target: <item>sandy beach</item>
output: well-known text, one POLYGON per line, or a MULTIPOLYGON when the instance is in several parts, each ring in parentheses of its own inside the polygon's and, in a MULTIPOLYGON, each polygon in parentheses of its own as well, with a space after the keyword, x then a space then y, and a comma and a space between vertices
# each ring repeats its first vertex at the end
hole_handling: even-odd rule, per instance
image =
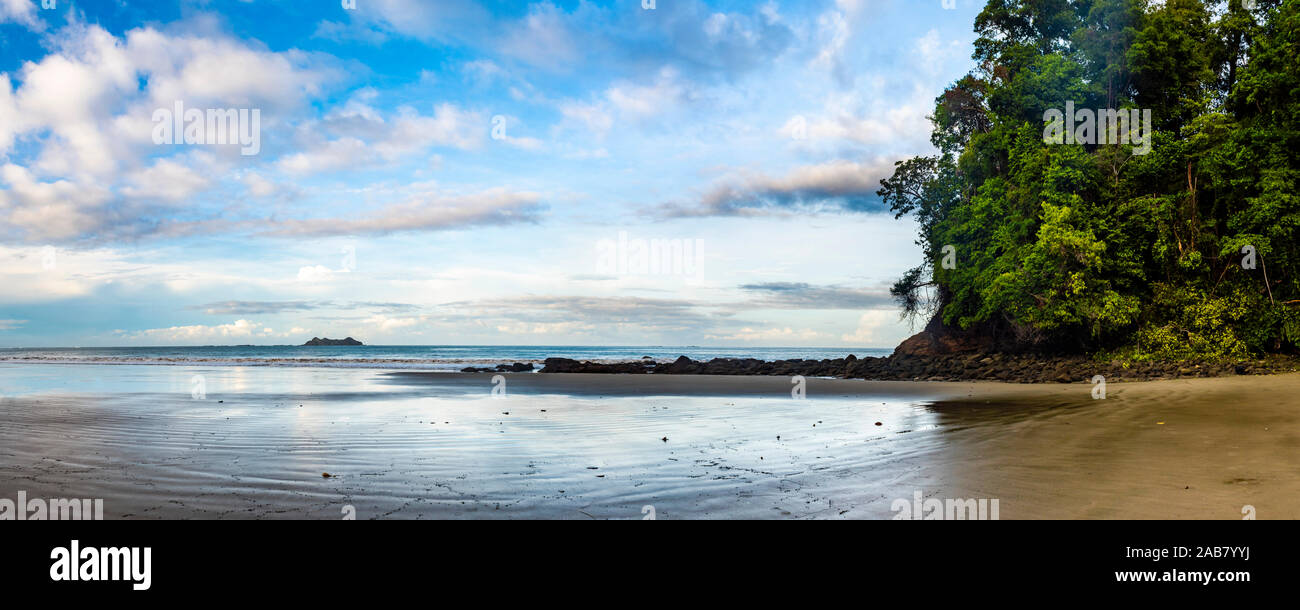
POLYGON ((1111 383, 1105 399, 1093 399, 1090 384, 1043 385, 808 379, 805 399, 792 399, 789 378, 643 375, 505 374, 504 395, 493 396, 493 375, 347 370, 58 365, 0 366, 0 498, 103 498, 105 519, 343 518, 477 518, 642 519, 649 505, 658 519, 781 518, 893 519, 892 503, 920 491, 926 499, 999 499, 1001 519, 1241 519, 1243 506, 1252 505, 1259 519, 1298 519, 1300 490, 1300 375, 1111 383), (196 401, 188 384, 194 374, 206 375, 207 396, 196 401))

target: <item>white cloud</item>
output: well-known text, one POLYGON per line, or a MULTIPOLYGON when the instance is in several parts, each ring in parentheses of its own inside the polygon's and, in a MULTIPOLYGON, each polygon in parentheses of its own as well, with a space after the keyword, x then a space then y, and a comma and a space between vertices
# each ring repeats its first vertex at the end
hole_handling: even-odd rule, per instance
POLYGON ((206 189, 211 185, 211 180, 203 174, 181 163, 167 159, 161 159, 150 167, 130 173, 127 178, 128 185, 122 189, 122 194, 133 197, 159 200, 170 203, 180 203, 197 193, 206 189))
POLYGON ((278 163, 279 170, 301 175, 337 170, 367 163, 369 159, 366 143, 356 138, 342 138, 325 143, 309 151, 292 154, 281 159, 278 163))
POLYGON ((949 62, 955 59, 964 59, 969 47, 964 40, 949 40, 945 45, 937 29, 930 29, 927 33, 916 41, 915 46, 919 58, 918 67, 928 70, 931 74, 937 74, 949 62))
POLYGON ((536 138, 528 137, 514 137, 508 135, 501 140, 512 146, 524 150, 535 151, 539 151, 543 149, 544 145, 542 141, 536 138))
POLYGON ((299 138, 304 151, 281 158, 277 165, 282 170, 299 175, 366 166, 381 161, 393 161, 437 147, 447 147, 465 150, 479 148, 485 140, 489 124, 482 113, 467 111, 451 104, 442 104, 436 107, 433 115, 421 115, 408 107, 400 108, 395 116, 385 118, 376 110, 354 98, 341 111, 326 117, 323 121, 306 124, 299 129, 299 138), (341 135, 333 140, 326 140, 321 130, 341 135))
POLYGON ((510 25, 504 33, 499 50, 516 59, 537 66, 550 69, 558 69, 572 65, 580 57, 578 35, 572 31, 563 13, 556 6, 546 3, 530 5, 529 14, 523 19, 510 25))
POLYGON ((616 84, 606 91, 605 96, 612 106, 620 112, 633 117, 643 117, 662 114, 688 99, 691 93, 677 71, 669 66, 661 69, 654 82, 649 85, 637 85, 629 83, 616 84))
POLYGON ((110 109, 117 108, 137 89, 137 73, 129 55, 120 40, 97 26, 66 28, 59 36, 60 50, 47 56, 39 62, 27 62, 19 72, 20 85, 15 92, 18 108, 26 120, 24 127, 27 131, 49 129, 52 135, 35 165, 46 174, 106 177, 117 169, 118 159, 126 154, 128 148, 113 133, 110 109))
POLYGON ((587 103, 570 101, 561 104, 559 109, 569 125, 581 125, 598 137, 602 137, 612 128, 614 120, 608 109, 602 103, 587 103))
POLYGON ((830 206, 862 211, 870 208, 882 177, 892 176, 893 164, 884 158, 866 163, 840 159, 818 164, 798 166, 782 176, 774 177, 762 172, 740 170, 717 181, 703 196, 698 203, 689 205, 667 204, 660 206, 659 213, 671 217, 750 215, 760 213, 761 208, 787 206, 830 206))
POLYGON ((38 0, 0 0, 0 23, 13 22, 25 25, 30 29, 39 31, 44 29, 44 24, 36 17, 38 0))
POLYGON ((849 23, 844 14, 838 11, 831 11, 820 15, 817 22, 818 34, 821 41, 821 45, 812 63, 813 66, 829 71, 835 78, 843 83, 848 80, 847 69, 843 55, 848 45, 851 33, 849 23))
POLYGON ((135 341, 155 341, 161 344, 193 344, 197 342, 220 341, 266 335, 271 334, 272 330, 258 323, 241 319, 232 323, 212 326, 204 325, 176 326, 166 328, 150 329, 132 332, 118 332, 126 338, 135 341))
POLYGON ((822 164, 801 166, 796 168, 784 177, 778 178, 759 177, 752 182, 757 188, 775 193, 790 194, 803 192, 812 193, 822 193, 828 196, 853 196, 879 189, 879 178, 892 167, 886 161, 869 164, 845 160, 835 160, 822 164))
POLYGON ((703 27, 706 34, 711 38, 716 38, 723 33, 727 25, 728 18, 725 13, 714 13, 705 21, 703 27))
POLYGON ((68 239, 93 230, 104 223, 104 205, 112 197, 108 191, 94 184, 80 183, 64 180, 41 182, 26 168, 12 164, 6 164, 0 168, 0 182, 8 188, 0 191, 0 225, 8 231, 17 230, 22 238, 32 241, 68 239))
POLYGON ((498 79, 502 79, 508 76, 505 70, 496 63, 487 59, 478 59, 467 62, 462 66, 462 70, 475 82, 480 85, 486 85, 498 79))
POLYGON ((494 140, 522 150, 537 151, 542 150, 545 146, 541 140, 531 137, 516 137, 511 134, 521 122, 516 116, 495 115, 492 120, 493 128, 492 136, 494 140), (505 121, 499 124, 498 121, 505 121))
POLYGON ((6 165, 0 178, 9 189, 0 191, 0 226, 11 238, 28 240, 66 240, 161 230, 167 223, 154 219, 140 201, 174 203, 186 200, 215 183, 216 174, 230 168, 220 155, 238 155, 238 150, 210 149, 218 156, 191 155, 190 163, 174 157, 158 158, 159 148, 152 142, 153 112, 181 101, 189 108, 261 108, 274 123, 273 113, 299 107, 338 75, 332 69, 309 67, 315 59, 297 51, 278 53, 254 49, 243 42, 219 35, 170 35, 151 28, 133 29, 120 38, 97 26, 76 22, 46 37, 51 52, 39 60, 27 61, 15 74, 0 74, 0 157, 10 151, 18 138, 35 144, 27 160, 6 165), (194 161, 202 163, 203 171, 193 169, 194 161))
MULTIPOLYGON (((198 264, 192 261, 192 248, 186 247, 152 250, 133 244, 125 248, 70 248, 36 245, 0 247, 0 306, 58 301, 94 296, 97 291, 111 289, 113 296, 107 302, 116 307, 131 294, 147 294, 150 301, 172 303, 171 299, 185 300, 192 295, 202 295, 210 301, 213 292, 220 294, 249 290, 257 292, 278 289, 286 285, 281 273, 266 273, 269 264, 278 272, 277 262, 264 259, 205 257, 198 264)), ((295 286, 289 290, 300 291, 303 287, 295 286)))
POLYGON ((282 192, 282 186, 256 173, 248 173, 243 176, 242 180, 250 195, 256 198, 261 198, 273 196, 282 192))
POLYGON ((289 220, 269 223, 269 232, 278 235, 317 236, 366 234, 373 235, 406 231, 447 229, 475 225, 511 224, 537 221, 540 194, 531 192, 517 192, 498 187, 464 195, 429 193, 418 195, 405 202, 387 206, 369 215, 357 218, 324 218, 289 220))
POLYGON ((19 110, 16 101, 13 96, 12 85, 7 74, 0 74, 0 157, 6 154, 13 144, 15 135, 25 130, 23 116, 19 110))
POLYGON ((806 117, 802 115, 791 117, 777 132, 799 147, 826 147, 834 149, 848 142, 879 150, 921 152, 928 149, 931 126, 928 117, 933 108, 933 94, 923 87, 917 86, 912 96, 895 105, 885 106, 877 102, 864 103, 865 99, 852 92, 828 96, 822 110, 806 117))
POLYGON ((760 328, 745 327, 735 332, 727 334, 710 334, 705 336, 710 339, 724 341, 737 341, 750 343, 757 342, 763 342, 769 345, 791 344, 790 341, 801 341, 805 342, 828 338, 826 334, 807 329, 801 330, 795 330, 790 327, 760 328))
POLYGON ((379 334, 387 334, 395 330, 416 326, 422 322, 421 317, 392 317, 382 314, 378 314, 362 320, 362 324, 374 330, 379 334))
POLYGON ((856 330, 852 333, 841 335, 842 344, 871 347, 878 347, 891 346, 897 343, 899 338, 899 315, 897 310, 873 310, 865 312, 860 316, 856 330))
POLYGON ((14 93, 18 110, 25 119, 22 131, 50 130, 51 134, 36 165, 44 173, 64 175, 75 174, 104 178, 116 172, 121 164, 133 164, 140 155, 157 151, 152 145, 152 112, 158 108, 171 109, 178 100, 191 108, 217 107, 260 108, 264 111, 297 107, 306 97, 320 93, 322 83, 333 77, 329 70, 312 70, 298 65, 306 60, 299 53, 280 54, 254 50, 235 40, 217 37, 171 36, 150 28, 135 29, 119 39, 98 26, 74 24, 56 34, 57 50, 37 62, 26 63, 17 75, 21 84, 14 93), (139 83, 147 82, 146 89, 140 90, 139 83))
POLYGON ((317 58, 295 50, 281 53, 257 50, 236 39, 216 36, 169 36, 151 28, 129 31, 125 48, 134 67, 149 77, 148 91, 149 101, 157 107, 168 107, 177 99, 185 100, 188 106, 243 107, 263 107, 265 111, 298 108, 305 100, 321 94, 324 86, 341 76, 332 68, 312 65, 317 58))
POLYGON ((631 122, 636 122, 663 117, 695 99, 698 95, 691 83, 683 78, 675 68, 665 66, 659 70, 652 82, 648 84, 640 84, 629 81, 618 81, 611 85, 595 101, 585 102, 569 100, 559 103, 558 108, 565 120, 560 127, 584 127, 598 137, 603 137, 613 126, 616 119, 631 122))
POLYGON ((586 335, 599 330, 596 326, 582 322, 561 322, 539 323, 510 322, 496 325, 495 330, 500 333, 508 335, 558 335, 563 336, 586 335))
POLYGON ((299 269, 297 276, 298 281, 303 282, 312 283, 331 280, 334 274, 334 270, 319 264, 314 266, 306 266, 299 269))
MULTIPOLYGON (((359 39, 381 42, 385 37, 375 35, 387 32, 394 32, 420 40, 433 41, 455 40, 466 35, 478 33, 490 24, 490 14, 474 0, 442 0, 436 4, 423 0, 367 0, 365 10, 352 11, 349 16, 354 20, 347 35, 359 39)), ((336 36, 344 36, 341 27, 331 28, 330 33, 336 36)))

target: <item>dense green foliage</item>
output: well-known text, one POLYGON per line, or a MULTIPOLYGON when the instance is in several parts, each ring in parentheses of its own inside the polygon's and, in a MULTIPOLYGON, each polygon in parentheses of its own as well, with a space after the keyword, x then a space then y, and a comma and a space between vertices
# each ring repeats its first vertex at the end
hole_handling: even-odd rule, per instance
POLYGON ((909 315, 939 315, 948 327, 992 329, 1025 343, 1143 358, 1239 358, 1266 352, 1294 351, 1300 340, 1300 0, 1256 0, 1250 10, 1239 0, 990 0, 975 22, 977 70, 954 83, 936 101, 932 139, 940 154, 901 161, 879 192, 897 216, 915 215, 927 261, 900 279, 892 290, 909 315), (1153 129, 1147 155, 1131 144, 1048 143, 1045 113, 1069 103, 1080 109, 1150 109, 1153 129), (1243 268, 1244 246, 1255 248, 1256 268, 1243 268), (940 265, 946 245, 955 247, 955 266, 940 265))

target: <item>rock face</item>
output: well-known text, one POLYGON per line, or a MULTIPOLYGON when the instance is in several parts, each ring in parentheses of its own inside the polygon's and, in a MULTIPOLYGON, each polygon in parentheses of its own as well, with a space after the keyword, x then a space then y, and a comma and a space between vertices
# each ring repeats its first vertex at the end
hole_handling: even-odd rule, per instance
POLYGON ((364 344, 350 337, 340 340, 314 337, 304 344, 304 346, 362 346, 364 344))
POLYGON ((940 317, 936 315, 927 325, 925 329, 902 342, 895 350, 894 356, 913 357, 931 357, 948 354, 1006 351, 1017 351, 1014 346, 1001 344, 994 336, 974 331, 964 331, 950 328, 943 325, 940 317))

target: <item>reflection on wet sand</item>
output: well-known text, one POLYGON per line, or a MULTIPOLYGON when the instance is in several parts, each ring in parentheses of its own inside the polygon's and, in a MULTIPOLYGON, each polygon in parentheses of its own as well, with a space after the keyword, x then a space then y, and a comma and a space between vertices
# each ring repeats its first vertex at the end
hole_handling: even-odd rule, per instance
POLYGON ((104 375, 96 366, 25 365, 0 368, 0 442, 0 496, 105 498, 105 518, 341 518, 350 505, 358 518, 642 518, 648 504, 659 518, 893 518, 892 502, 921 491, 925 498, 999 498, 1001 518, 1239 518, 1241 505, 1254 504, 1261 518, 1295 518, 1300 489, 1295 415, 1300 376, 1114 384, 1106 400, 1092 400, 1087 385, 1032 386, 983 383, 920 383, 809 379, 805 400, 792 399, 787 378, 506 374, 505 396, 492 397, 492 375, 386 373, 377 371, 113 366, 121 374, 86 385, 95 393, 77 392, 59 382, 75 374, 104 375), (192 400, 188 380, 195 374, 207 375, 207 400, 192 400))

